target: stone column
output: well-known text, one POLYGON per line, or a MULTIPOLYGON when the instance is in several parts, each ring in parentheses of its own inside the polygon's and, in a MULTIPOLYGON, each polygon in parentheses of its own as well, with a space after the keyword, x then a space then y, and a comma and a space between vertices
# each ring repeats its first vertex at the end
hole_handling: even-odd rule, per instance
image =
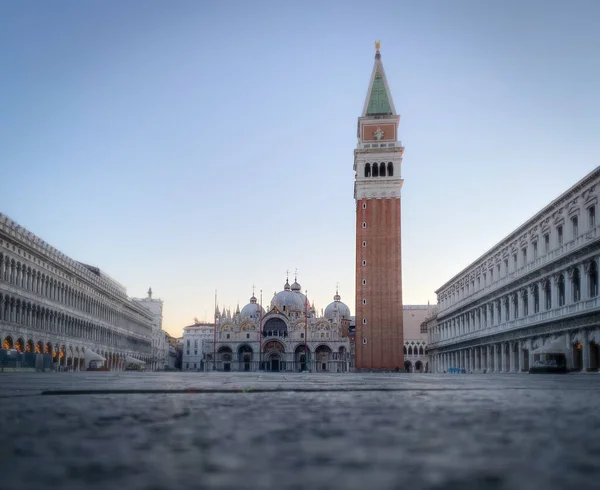
POLYGON ((554 309, 558 307, 558 282, 559 274, 554 274, 552 277, 550 282, 552 302, 551 306, 553 310, 554 309))
POLYGON ((566 332, 565 337, 566 346, 567 352, 566 358, 567 364, 567 368, 569 369, 573 369, 574 367, 573 352, 572 339, 572 335, 570 332, 566 332))
POLYGON ((516 364, 517 372, 521 373, 522 369, 522 361, 523 355, 522 346, 522 342, 518 340, 517 345, 517 357, 516 364))
POLYGON ((573 293, 573 289, 572 285, 573 275, 575 268, 570 268, 565 275, 565 305, 573 304, 573 299, 572 295, 573 293))
POLYGON ((589 278, 588 280, 589 265, 591 262, 579 264, 580 280, 580 286, 581 300, 589 299, 589 278))
POLYGON ((587 372, 590 367, 590 349, 589 336, 588 331, 584 329, 582 332, 582 372, 587 372))
POLYGON ((513 373, 514 371, 515 373, 515 367, 516 363, 514 358, 515 354, 514 349, 515 343, 513 342, 509 342, 509 353, 510 351, 509 360, 509 372, 513 373))
POLYGON ((484 363, 485 368, 484 368, 486 373, 489 373, 490 371, 490 347, 491 346, 487 345, 485 347, 485 365, 484 363))
POLYGON ((534 361, 534 354, 532 353, 534 349, 533 347, 534 343, 534 339, 533 338, 528 340, 528 348, 529 367, 530 369, 533 365, 534 361))

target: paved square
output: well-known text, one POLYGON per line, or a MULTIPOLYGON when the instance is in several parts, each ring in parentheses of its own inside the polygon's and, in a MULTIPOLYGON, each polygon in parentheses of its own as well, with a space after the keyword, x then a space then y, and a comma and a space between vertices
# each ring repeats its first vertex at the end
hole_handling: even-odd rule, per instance
POLYGON ((597 488, 600 475, 600 374, 552 376, 536 375, 408 375, 208 373, 74 373, 6 374, 0 374, 1 437, 0 456, 1 488, 126 489, 210 488, 221 489, 434 489, 597 488), (109 390, 113 393, 69 395, 51 394, 68 390, 109 390))

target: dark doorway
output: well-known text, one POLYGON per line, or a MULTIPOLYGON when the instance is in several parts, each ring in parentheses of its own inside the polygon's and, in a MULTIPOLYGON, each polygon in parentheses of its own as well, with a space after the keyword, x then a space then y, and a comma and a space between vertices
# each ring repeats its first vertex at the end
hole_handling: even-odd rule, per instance
POLYGON ((280 368, 280 360, 278 359, 271 359, 271 371, 274 372, 279 372, 280 368))
POLYGON ((300 371, 306 371, 307 369, 306 361, 306 357, 307 356, 304 355, 300 356, 300 371))
POLYGON ((224 363, 224 371, 226 372, 230 372, 231 370, 231 364, 229 363, 224 363))

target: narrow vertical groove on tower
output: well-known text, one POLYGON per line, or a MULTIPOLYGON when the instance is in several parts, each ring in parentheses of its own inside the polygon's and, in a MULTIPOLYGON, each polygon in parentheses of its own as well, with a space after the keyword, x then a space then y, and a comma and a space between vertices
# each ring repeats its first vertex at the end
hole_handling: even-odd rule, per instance
POLYGON ((404 369, 402 303, 401 238, 401 163, 404 149, 397 138, 399 122, 390 93, 377 44, 377 51, 362 115, 358 121, 358 143, 354 155, 356 215, 356 296, 355 300, 356 326, 355 366, 357 370, 383 370, 404 369), (389 175, 389 166, 393 167, 393 174, 389 175))

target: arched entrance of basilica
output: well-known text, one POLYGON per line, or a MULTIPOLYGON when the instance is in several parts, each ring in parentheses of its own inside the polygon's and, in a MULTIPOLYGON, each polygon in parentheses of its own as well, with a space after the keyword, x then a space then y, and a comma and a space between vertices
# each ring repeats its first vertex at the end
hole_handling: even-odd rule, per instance
POLYGON ((285 349, 282 343, 278 341, 273 340, 266 343, 264 347, 264 369, 273 372, 277 372, 285 370, 285 362, 284 357, 285 349))
POLYGON ((316 367, 316 371, 320 372, 324 372, 329 371, 329 362, 331 358, 331 354, 332 354, 331 350, 328 346, 324 345, 320 345, 315 349, 316 367))
POLYGON ((309 370, 310 352, 306 345, 302 344, 297 346, 295 350, 295 356, 294 354, 295 362, 295 371, 305 372, 309 370))
POLYGON ((229 372, 231 371, 232 353, 231 349, 228 347, 221 347, 217 352, 217 360, 220 361, 222 371, 229 372))
POLYGON ((238 351, 239 369, 241 371, 247 372, 251 371, 252 365, 252 357, 253 353, 252 349, 249 345, 245 344, 240 347, 238 351))
POLYGON ((272 372, 278 372, 281 370, 282 364, 280 355, 277 353, 273 353, 269 355, 268 364, 269 362, 268 370, 272 372))

